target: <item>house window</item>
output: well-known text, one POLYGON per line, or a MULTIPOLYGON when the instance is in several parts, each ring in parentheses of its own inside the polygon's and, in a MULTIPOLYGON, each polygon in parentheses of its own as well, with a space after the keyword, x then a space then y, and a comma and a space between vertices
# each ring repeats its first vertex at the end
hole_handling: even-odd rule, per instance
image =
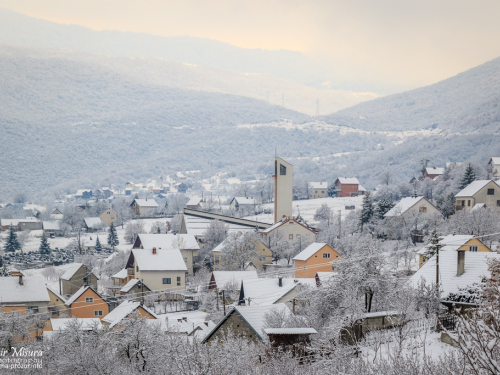
POLYGON ((303 269, 305 272, 306 267, 304 264, 303 269))
POLYGON ((324 194, 324 191, 322 191, 320 192, 324 194))
POLYGON ((296 234, 296 238, 300 238, 301 235, 300 234, 296 234))
POLYGON ((94 302, 94 298, 92 297, 86 297, 85 300, 86 303, 92 303, 94 302))
POLYGON ((38 313, 39 311, 39 307, 37 306, 29 306, 27 307, 28 311, 29 312, 34 313, 38 313))
POLYGON ((487 189, 487 195, 494 195, 494 189, 487 189))
POLYGON ((94 316, 103 316, 103 311, 101 310, 95 310, 94 312, 94 316))
POLYGON ((266 257, 264 255, 263 257, 259 257, 259 261, 261 262, 265 262, 266 261, 266 257))
POLYGON ((286 175, 286 167, 284 165, 280 164, 280 175, 286 175))
POLYGON ((420 207, 419 210, 419 212, 424 213, 427 211, 427 207, 420 207))
POLYGON ((468 204, 466 205, 470 206, 471 205, 471 201, 469 200, 468 199, 468 204))
POLYGON ((137 264, 136 268, 136 272, 139 272, 139 268, 137 264))
POLYGON ((329 253, 323 253, 323 258, 330 259, 331 258, 331 254, 329 253))
POLYGON ((471 246, 473 245, 469 246, 469 251, 473 252, 477 252, 478 251, 478 247, 476 246, 471 246))
POLYGON ((300 265, 297 265, 297 270, 301 269, 300 268, 300 265))
POLYGON ((171 284, 171 278, 163 278, 163 284, 171 284))
POLYGON ((497 207, 500 207, 500 200, 497 200, 497 207))
POLYGON ((181 284, 181 277, 177 277, 177 286, 180 286, 181 284))
POLYGON ((461 206, 464 207, 465 206, 465 202, 463 199, 461 202, 461 206))
POLYGON ((289 234, 289 239, 292 240, 293 238, 293 234, 289 234))

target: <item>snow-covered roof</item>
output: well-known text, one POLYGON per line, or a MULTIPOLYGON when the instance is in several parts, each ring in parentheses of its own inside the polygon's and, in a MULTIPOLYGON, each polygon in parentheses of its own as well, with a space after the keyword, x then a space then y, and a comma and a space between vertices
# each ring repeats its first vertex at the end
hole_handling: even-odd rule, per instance
POLYGON ((140 199, 136 198, 135 201, 139 207, 158 207, 158 206, 157 202, 153 199, 140 199))
POLYGON ((86 286, 84 285, 68 299, 65 303, 65 305, 70 306, 84 293, 89 289, 90 289, 94 290, 89 286, 86 286))
POLYGON ((81 263, 72 263, 68 268, 67 267, 65 272, 61 277, 61 279, 68 280, 70 280, 78 270, 83 264, 81 263))
POLYGON ((101 224, 102 226, 102 222, 100 217, 87 217, 89 218, 84 218, 84 221, 87 227, 91 228, 100 226, 101 224))
POLYGON ((175 249, 169 250, 161 250, 157 249, 156 254, 153 254, 152 248, 146 249, 133 249, 132 253, 141 271, 187 271, 187 268, 180 250, 175 249))
POLYGON ((257 204, 256 200, 254 198, 242 197, 234 197, 233 200, 238 201, 236 202, 240 205, 253 205, 257 204))
POLYGON ((303 334, 317 334, 318 332, 313 328, 265 328, 264 331, 267 334, 292 335, 303 334))
POLYGON ((60 318, 56 319, 50 319, 51 324, 53 331, 62 331, 67 329, 73 324, 78 324, 80 330, 92 330, 95 328, 102 329, 101 319, 97 318, 60 318))
POLYGON ((115 325, 119 323, 133 312, 140 306, 152 316, 156 319, 156 315, 144 306, 141 306, 140 302, 128 301, 124 301, 104 317, 101 321, 108 323, 110 328, 114 327, 115 325))
POLYGON ((111 278, 115 278, 124 279, 128 276, 127 271, 128 270, 124 268, 115 274, 111 276, 111 278))
MULTIPOLYGON (((187 233, 196 236, 205 236, 206 231, 213 219, 205 218, 187 214, 184 214, 184 222, 186 225, 186 229, 187 233)), ((228 228, 228 233, 243 232, 251 232, 255 231, 255 227, 248 226, 225 222, 228 228)))
POLYGON ((46 208, 43 206, 38 205, 34 204, 26 204, 23 208, 23 210, 28 211, 33 210, 38 211, 42 213, 46 211, 46 208))
POLYGON ((194 235, 190 234, 139 234, 138 237, 144 249, 148 248, 151 249, 155 247, 162 250, 172 250, 176 249, 182 250, 186 249, 191 250, 199 250, 200 248, 199 244, 194 235), (181 248, 179 249, 179 245, 181 248))
POLYGON ((325 246, 328 244, 324 243, 320 243, 314 242, 294 257, 293 260, 305 261, 307 260, 315 254, 325 246))
POLYGON ((327 189, 328 187, 328 182, 310 182, 309 185, 311 188, 316 189, 327 189))
POLYGON ((38 222, 39 220, 35 217, 27 217, 23 219, 19 219, 18 222, 21 223, 29 223, 38 222))
POLYGON ((141 280, 138 279, 131 279, 128 283, 121 288, 120 292, 127 293, 141 280))
POLYGON ((361 185, 358 186, 358 191, 367 191, 367 189, 361 185))
POLYGON ((23 284, 19 284, 19 277, 15 276, 4 277, 0 277, 0 304, 26 303, 29 302, 49 302, 50 300, 43 276, 37 275, 35 276, 23 276, 22 279, 23 284))
POLYGON ((42 226, 43 229, 46 230, 60 230, 60 222, 58 221, 43 221, 42 226))
MULTIPOLYGON (((282 278, 282 287, 279 286, 279 279, 277 278, 262 278, 255 280, 243 280, 244 297, 247 301, 250 297, 250 305, 271 305, 276 303, 281 298, 291 291, 299 284, 297 280, 293 278, 282 278)), ((314 282, 314 279, 310 279, 314 282)))
POLYGON ((16 227, 18 225, 19 221, 19 219, 0 219, 0 225, 3 226, 9 226, 16 227))
POLYGON ((390 210, 383 216, 387 217, 399 216, 401 215, 409 209, 420 202, 420 201, 425 200, 425 198, 421 196, 419 197, 410 197, 402 198, 400 202, 399 202, 390 210))
POLYGON ((471 183, 466 187, 455 195, 455 197, 471 197, 483 188, 490 182, 492 181, 496 184, 498 185, 496 181, 492 180, 476 180, 471 183))
POLYGON ((92 192, 92 189, 79 189, 81 190, 77 190, 77 193, 76 191, 75 196, 81 196, 85 193, 89 193, 92 192))
POLYGON ((338 179, 341 185, 342 184, 358 184, 359 186, 359 182, 357 178, 353 177, 348 177, 350 178, 344 177, 339 177, 338 179))
POLYGON ((261 233, 265 233, 266 234, 271 232, 280 226, 284 224, 284 221, 279 221, 275 223, 268 228, 266 229, 261 231, 261 233))
POLYGON ((331 271, 332 272, 317 272, 316 275, 317 275, 320 282, 324 282, 329 280, 333 277, 339 273, 335 272, 331 271))
MULTIPOLYGON (((488 270, 488 259, 496 259, 500 260, 500 254, 489 252, 475 252, 465 251, 464 274, 457 276, 458 251, 440 251, 439 258, 439 280, 442 291, 442 297, 445 298, 451 293, 457 293, 460 289, 482 281, 483 277, 491 277, 491 273, 488 270)), ((428 285, 435 283, 436 277, 436 256, 432 256, 409 280, 410 285, 417 288, 422 277, 428 285)))
POLYGON ((195 206, 199 205, 202 201, 202 199, 198 197, 196 198, 191 198, 186 204, 186 206, 195 206))
POLYGON ((440 175, 444 174, 445 168, 443 168, 437 167, 439 168, 433 167, 427 167, 426 169, 426 173, 429 175, 440 175))
POLYGON ((491 156, 490 161, 492 161, 492 163, 496 165, 500 164, 500 157, 492 157, 491 156))
POLYGON ((214 277, 216 285, 220 289, 225 287, 228 283, 237 285, 239 289, 241 285, 242 280, 258 280, 258 275, 256 271, 213 271, 212 274, 214 277))
POLYGON ((47 285, 47 289, 52 293, 64 303, 66 302, 66 299, 57 292, 52 288, 48 286, 47 285))
POLYGON ((476 204, 475 204, 473 208, 472 207, 471 211, 475 211, 479 209, 487 207, 486 206, 486 204, 484 203, 478 203, 476 204))

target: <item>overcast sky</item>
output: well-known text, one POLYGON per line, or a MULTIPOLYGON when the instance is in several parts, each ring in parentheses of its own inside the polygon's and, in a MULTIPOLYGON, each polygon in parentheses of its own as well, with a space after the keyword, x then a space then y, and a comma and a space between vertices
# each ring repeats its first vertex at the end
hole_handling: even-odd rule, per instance
POLYGON ((379 80, 411 86, 420 86, 438 81, 500 56, 500 0, 494 0, 366 0, 362 1, 352 0, 337 1, 333 0, 268 0, 234 1, 212 0, 208 1, 184 0, 0 0, 0 6, 50 21, 82 25, 98 30, 115 30, 141 32, 164 36, 185 35, 215 39, 241 47, 296 50, 323 57, 337 69, 342 68, 346 75, 371 77, 379 80))

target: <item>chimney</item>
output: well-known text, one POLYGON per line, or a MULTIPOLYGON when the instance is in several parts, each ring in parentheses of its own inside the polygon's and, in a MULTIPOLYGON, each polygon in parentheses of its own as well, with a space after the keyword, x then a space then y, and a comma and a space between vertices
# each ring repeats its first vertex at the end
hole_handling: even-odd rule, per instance
POLYGON ((157 253, 156 247, 153 247, 152 253, 154 254, 158 254, 157 253))
POLYGON ((23 275, 21 275, 23 274, 19 275, 19 284, 22 285, 23 285, 23 275))
POLYGON ((278 276, 279 286, 280 287, 284 286, 283 285, 282 281, 283 277, 282 276, 278 276))
POLYGON ((464 272, 465 264, 465 251, 457 251, 458 255, 457 262, 457 276, 461 276, 464 272))

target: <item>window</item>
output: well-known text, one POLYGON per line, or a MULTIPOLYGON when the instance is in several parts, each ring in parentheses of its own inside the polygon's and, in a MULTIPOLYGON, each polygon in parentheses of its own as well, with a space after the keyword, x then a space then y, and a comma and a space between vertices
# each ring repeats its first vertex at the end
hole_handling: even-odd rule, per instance
POLYGON ((92 297, 86 297, 85 300, 86 303, 92 303, 94 302, 94 298, 92 297))
POLYGON ((500 200, 497 200, 497 207, 500 207, 500 200))
POLYGON ((322 191, 320 192, 324 194, 324 191, 322 191))
POLYGON ((487 195, 494 195, 494 189, 487 189, 487 195))
POLYGON ((323 253, 323 258, 330 259, 331 258, 331 254, 329 253, 323 253))
POLYGON ((473 245, 469 246, 469 251, 473 252, 477 252, 478 251, 478 247, 476 246, 471 246, 473 245))
POLYGON ((424 213, 427 211, 427 207, 420 207, 419 210, 419 212, 424 213))
POLYGON ((465 202, 463 199, 461 202, 461 206, 464 207, 465 206, 465 202))
POLYGON ((103 311, 101 310, 95 310, 94 312, 94 316, 103 316, 103 311))
POLYGON ((303 267, 303 270, 307 269, 306 268, 305 264, 303 267))
POLYGON ((264 255, 263 257, 259 257, 259 261, 261 262, 265 262, 266 261, 266 257, 264 255))
POLYGON ((137 264, 136 268, 136 272, 139 272, 139 268, 137 264))
POLYGON ((171 284, 171 278, 163 278, 163 284, 171 284))
POLYGON ((286 175, 286 167, 284 165, 280 164, 280 175, 286 175))
POLYGON ((289 234, 289 239, 292 240, 293 238, 293 234, 289 234))
POLYGON ((301 269, 300 268, 300 265, 297 265, 297 270, 301 269))
POLYGON ((468 199, 468 204, 466 205, 470 206, 471 205, 471 201, 469 200, 468 199))
POLYGON ((181 277, 177 277, 177 286, 180 286, 181 284, 181 277))
POLYGON ((296 238, 300 238, 301 235, 300 234, 296 234, 296 238))
POLYGON ((38 313, 39 311, 39 307, 37 306, 28 306, 27 309, 28 307, 28 312, 34 313, 38 313))

